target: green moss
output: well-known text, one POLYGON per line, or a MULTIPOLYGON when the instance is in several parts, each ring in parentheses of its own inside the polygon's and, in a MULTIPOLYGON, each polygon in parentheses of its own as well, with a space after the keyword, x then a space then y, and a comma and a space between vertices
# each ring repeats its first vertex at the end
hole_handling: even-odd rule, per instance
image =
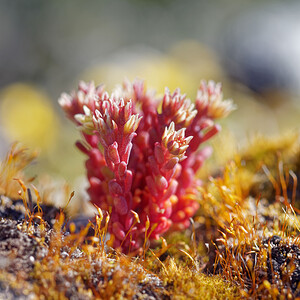
POLYGON ((198 271, 194 268, 179 266, 171 257, 165 264, 165 269, 162 270, 160 275, 172 299, 235 299, 239 298, 239 294, 238 289, 234 284, 224 281, 221 277, 216 275, 212 276, 208 276, 198 271))

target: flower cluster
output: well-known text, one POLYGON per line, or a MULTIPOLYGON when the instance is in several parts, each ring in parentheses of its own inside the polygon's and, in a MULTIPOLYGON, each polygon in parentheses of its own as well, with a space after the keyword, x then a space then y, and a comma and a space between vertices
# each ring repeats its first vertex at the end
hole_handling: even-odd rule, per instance
POLYGON ((167 88, 162 101, 158 100, 153 92, 146 91, 143 82, 137 80, 132 83, 126 81, 109 96, 102 85, 97 87, 92 83, 80 83, 77 91, 69 95, 64 93, 59 101, 69 118, 79 125, 84 139, 76 143, 77 147, 88 156, 86 165, 89 184, 88 193, 93 204, 111 213, 111 220, 109 228, 112 238, 114 247, 118 247, 125 251, 139 249, 143 244, 145 239, 158 239, 160 235, 172 228, 177 230, 186 228, 189 224, 189 219, 194 215, 198 208, 196 192, 199 182, 195 175, 211 152, 209 147, 199 148, 201 144, 216 134, 221 128, 214 122, 216 118, 226 117, 235 108, 230 100, 222 100, 221 86, 211 81, 201 84, 194 104, 177 90, 172 94, 167 88))

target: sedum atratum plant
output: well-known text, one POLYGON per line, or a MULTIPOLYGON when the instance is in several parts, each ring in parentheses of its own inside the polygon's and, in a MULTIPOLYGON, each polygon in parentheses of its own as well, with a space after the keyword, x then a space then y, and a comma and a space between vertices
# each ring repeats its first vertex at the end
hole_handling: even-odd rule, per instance
POLYGON ((59 102, 68 117, 79 126, 83 139, 75 144, 88 157, 86 164, 89 186, 88 191, 91 203, 111 213, 111 221, 109 227, 114 247, 120 248, 124 251, 139 249, 147 239, 153 240, 169 230, 178 230, 186 228, 189 224, 189 219, 194 215, 198 208, 196 193, 200 182, 195 175, 205 160, 211 153, 210 147, 199 147, 218 132, 221 126, 215 124, 215 120, 226 116, 235 108, 231 101, 222 99, 221 85, 202 81, 194 104, 177 88, 173 94, 166 88, 162 101, 156 98, 153 92, 146 91, 143 82, 137 80, 132 83, 126 81, 109 96, 103 85, 95 87, 94 83, 79 82, 78 90, 68 94, 62 94, 59 102))

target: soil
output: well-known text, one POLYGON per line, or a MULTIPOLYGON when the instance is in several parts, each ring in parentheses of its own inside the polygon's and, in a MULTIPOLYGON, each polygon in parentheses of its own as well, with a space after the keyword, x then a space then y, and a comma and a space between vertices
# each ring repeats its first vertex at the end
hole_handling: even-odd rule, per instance
POLYGON ((298 246, 294 244, 285 242, 278 236, 274 236, 264 242, 264 247, 271 247, 271 254, 268 258, 267 262, 268 266, 267 277, 268 275, 268 281, 278 285, 280 281, 282 282, 286 282, 285 288, 289 288, 292 290, 294 297, 300 297, 300 250, 298 246), (290 278, 284 278, 288 276, 290 278))
MULTIPOLYGON (((35 299, 40 297, 33 293, 33 285, 39 286, 40 281, 43 281, 42 275, 38 278, 35 271, 37 262, 47 261, 51 266, 51 256, 49 256, 51 237, 53 233, 53 225, 56 217, 60 210, 50 205, 42 205, 43 215, 43 219, 46 220, 46 230, 40 231, 40 219, 33 219, 29 231, 26 219, 26 212, 22 200, 13 200, 0 195, 1 204, 0 209, 0 275, 0 299, 35 299)), ((60 249, 60 258, 58 266, 53 269, 57 292, 63 295, 68 299, 93 299, 93 297, 88 297, 87 289, 97 290, 101 285, 110 281, 118 272, 120 268, 116 261, 110 258, 111 269, 108 273, 102 274, 102 266, 104 262, 100 260, 93 263, 89 271, 89 275, 86 280, 81 273, 80 264, 85 253, 79 247, 75 250, 65 246, 60 249), (66 256, 75 267, 67 273, 64 270, 63 262, 66 256), (83 288, 76 279, 79 277, 84 279, 81 280, 87 285, 83 288), (110 274, 111 278, 107 278, 107 274, 110 274)), ((126 273, 127 279, 129 285, 133 281, 135 285, 133 288, 136 292, 132 299, 136 300, 141 299, 169 299, 160 280, 155 276, 150 274, 146 274, 144 269, 139 272, 144 272, 147 280, 136 283, 136 278, 131 278, 134 274, 126 273)), ((75 223, 86 224, 86 220, 81 219, 79 220, 74 220, 75 223)), ((37 207, 33 206, 33 211, 37 212, 37 207)), ((68 236, 69 232, 66 231, 64 236, 68 236)), ((42 286, 40 293, 43 294, 42 286)))

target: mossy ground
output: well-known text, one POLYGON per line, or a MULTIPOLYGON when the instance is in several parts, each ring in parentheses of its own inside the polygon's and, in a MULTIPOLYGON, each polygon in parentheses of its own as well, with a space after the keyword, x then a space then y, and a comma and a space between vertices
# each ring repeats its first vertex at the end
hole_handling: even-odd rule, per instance
POLYGON ((123 254, 103 244, 108 239, 107 230, 108 215, 101 212, 85 227, 77 228, 69 218, 64 207, 59 209, 49 205, 42 205, 43 199, 22 173, 23 168, 32 160, 33 156, 26 154, 25 150, 15 145, 1 165, 0 174, 1 205, 0 212, 0 297, 7 299, 188 299, 244 299, 295 298, 300 296, 300 249, 298 208, 300 201, 297 180, 300 169, 300 152, 298 136, 292 135, 272 140, 259 138, 214 173, 219 175, 210 178, 199 189, 199 198, 200 208, 191 225, 185 232, 174 232, 152 245, 146 244, 139 255, 123 254))

